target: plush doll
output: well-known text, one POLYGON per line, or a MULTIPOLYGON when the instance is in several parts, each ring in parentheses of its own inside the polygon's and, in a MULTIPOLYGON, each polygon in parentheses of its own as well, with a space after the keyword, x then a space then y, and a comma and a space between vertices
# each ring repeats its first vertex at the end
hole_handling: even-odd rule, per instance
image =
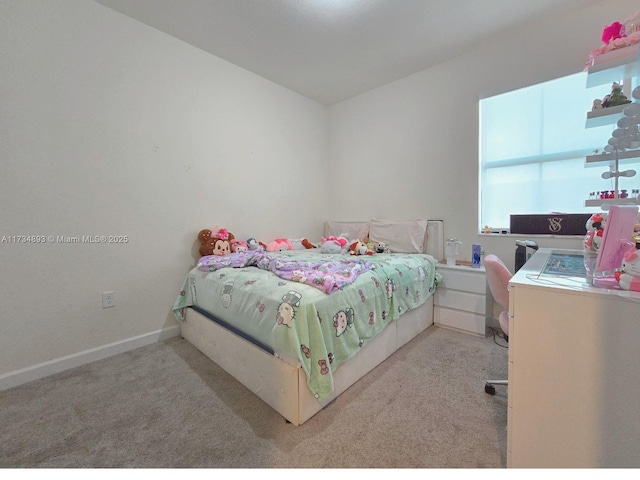
POLYGON ((293 250, 300 250, 316 248, 314 244, 313 244, 306 238, 303 238, 299 239, 291 239, 290 242, 293 246, 293 250))
POLYGON ((302 245, 307 249, 312 249, 317 248, 317 245, 312 243, 308 239, 304 238, 303 240, 302 238, 302 245))
POLYGON ((597 253, 601 243, 606 222, 606 213, 595 213, 587 221, 585 226, 587 231, 584 240, 584 247, 587 252, 597 253))
POLYGON ((248 246, 247 241, 243 240, 232 239, 231 244, 231 250, 233 253, 240 252, 245 252, 249 250, 248 246))
POLYGON ((266 250, 266 246, 267 245, 262 242, 257 241, 256 239, 252 237, 247 239, 247 243, 249 250, 266 250))
POLYGON ((219 256, 226 255, 231 253, 231 242, 235 239, 234 235, 230 233, 227 229, 223 228, 216 232, 211 236, 215 238, 214 245, 213 254, 219 256))
POLYGON ((226 229, 217 227, 214 230, 206 229, 201 230, 198 235, 198 239, 201 244, 199 251, 201 256, 216 255, 225 255, 231 253, 231 243, 234 239, 234 236, 226 229))
POLYGON ((358 240, 354 242, 349 246, 350 254, 353 255, 373 255, 374 252, 368 248, 367 244, 366 244, 358 240))
POLYGON ((266 250, 270 252, 284 251, 289 250, 293 250, 294 248, 292 244, 288 239, 284 238, 278 238, 266 245, 266 250))
POLYGON ((320 243, 321 253, 331 254, 340 253, 346 253, 348 249, 348 240, 343 236, 338 237, 332 236, 327 237, 322 237, 320 243))
POLYGON ((199 252, 201 256, 205 256, 213 254, 214 244, 214 240, 212 237, 212 230, 208 229, 204 229, 199 232, 197 237, 200 244, 199 252))
POLYGON ((615 273, 615 277, 621 288, 625 290, 640 291, 640 251, 634 246, 625 252, 622 265, 621 270, 615 273))
POLYGON ((375 247, 375 252, 378 253, 390 253, 390 249, 386 243, 382 242, 378 242, 375 247))

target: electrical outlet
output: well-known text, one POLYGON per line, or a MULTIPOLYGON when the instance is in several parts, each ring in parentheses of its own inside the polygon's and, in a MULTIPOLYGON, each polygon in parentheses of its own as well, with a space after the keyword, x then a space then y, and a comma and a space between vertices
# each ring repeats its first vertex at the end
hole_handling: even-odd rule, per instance
POLYGON ((103 292, 102 295, 102 308, 107 308, 114 307, 115 305, 115 292, 111 291, 112 292, 103 292))

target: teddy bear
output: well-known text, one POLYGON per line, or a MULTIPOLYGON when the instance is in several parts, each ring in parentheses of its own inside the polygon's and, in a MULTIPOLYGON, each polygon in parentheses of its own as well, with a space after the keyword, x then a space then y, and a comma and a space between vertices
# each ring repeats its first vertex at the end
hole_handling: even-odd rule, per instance
POLYGON ((201 256, 211 255, 213 252, 215 240, 212 237, 212 230, 208 229, 202 229, 198 234, 197 238, 200 243, 199 252, 201 256))
POLYGON ((235 237, 226 228, 216 228, 214 229, 203 229, 198 234, 198 239, 201 244, 199 250, 201 256, 217 255, 219 256, 231 253, 231 243, 235 237))
POLYGON ((621 288, 625 290, 640 291, 640 250, 636 248, 637 244, 627 250, 624 255, 621 270, 615 273, 615 277, 621 288))

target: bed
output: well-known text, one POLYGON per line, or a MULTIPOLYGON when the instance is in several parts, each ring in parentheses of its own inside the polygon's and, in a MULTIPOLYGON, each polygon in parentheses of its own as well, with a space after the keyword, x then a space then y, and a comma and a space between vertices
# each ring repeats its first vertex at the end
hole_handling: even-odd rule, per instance
POLYGON ((195 268, 188 273, 174 306, 174 313, 181 325, 181 335, 294 425, 301 425, 376 366, 433 323, 433 294, 440 278, 435 267, 442 254, 442 221, 414 221, 392 222, 373 219, 367 222, 326 222, 325 236, 344 235, 350 238, 362 238, 365 234, 374 242, 385 242, 392 253, 376 253, 372 255, 326 254, 317 249, 290 250, 280 252, 250 251, 221 256, 202 257, 195 268))

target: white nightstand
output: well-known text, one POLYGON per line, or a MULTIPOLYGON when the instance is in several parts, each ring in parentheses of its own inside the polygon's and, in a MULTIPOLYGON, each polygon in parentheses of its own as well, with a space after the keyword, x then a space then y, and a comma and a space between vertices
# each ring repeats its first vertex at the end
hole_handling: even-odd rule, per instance
POLYGON ((487 316, 491 317, 491 313, 493 309, 493 299, 487 287, 484 267, 474 268, 469 266, 459 265, 452 266, 444 264, 437 264, 437 271, 444 277, 436 290, 434 298, 434 321, 436 325, 461 331, 484 337, 486 333, 486 320, 487 316))

